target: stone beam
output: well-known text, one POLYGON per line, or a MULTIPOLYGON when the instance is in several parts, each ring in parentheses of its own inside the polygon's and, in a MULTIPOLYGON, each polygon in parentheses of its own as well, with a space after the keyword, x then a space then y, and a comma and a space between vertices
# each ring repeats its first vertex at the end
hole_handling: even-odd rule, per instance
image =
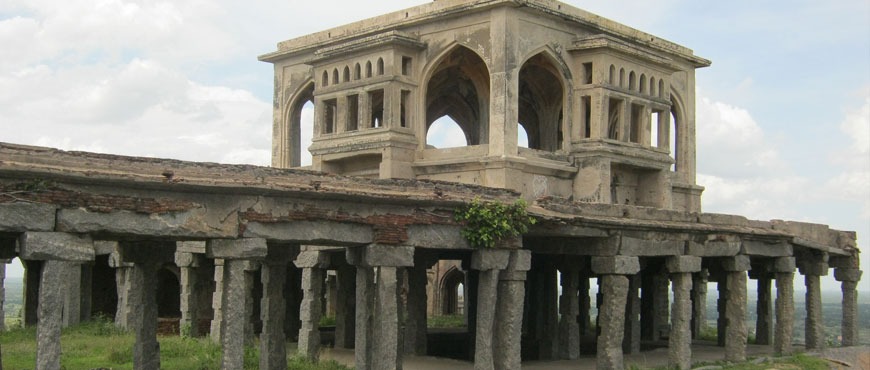
POLYGON ((62 209, 57 212, 57 227, 59 231, 83 233, 95 233, 119 235, 131 235, 152 238, 229 238, 236 237, 238 233, 238 223, 234 217, 221 222, 213 222, 208 212, 203 209, 199 209, 188 211, 157 214, 148 214, 129 211, 116 211, 107 213, 93 212, 82 209, 62 209))
POLYGON ((0 232, 48 231, 51 231, 55 229, 56 212, 57 206, 39 203, 20 203, 0 203, 0 232))
POLYGON ((628 256, 660 256, 677 255, 682 254, 685 248, 685 241, 673 240, 652 240, 635 238, 622 236, 620 242, 619 255, 628 256))
POLYGON ((346 258, 348 263, 355 266, 378 267, 409 267, 414 265, 414 248, 406 246, 398 246, 375 244, 362 247, 348 248, 346 252, 346 258))
POLYGON ((595 274, 604 275, 632 275, 638 273, 640 270, 640 266, 638 257, 624 256, 615 256, 611 257, 592 257, 591 262, 592 269, 595 274))
POLYGON ((246 225, 243 236, 247 238, 261 238, 272 241, 301 244, 328 245, 345 245, 349 246, 371 244, 375 238, 372 227, 368 225, 353 223, 345 223, 329 221, 297 221, 293 222, 267 223, 250 222, 246 225))
POLYGON ((745 240, 742 244, 740 254, 747 255, 752 255, 768 257, 788 257, 793 255, 793 248, 791 244, 784 242, 769 243, 755 240, 745 240))
POLYGON ((449 225, 409 225, 407 228, 407 239, 404 244, 410 246, 425 248, 452 249, 469 249, 470 247, 467 241, 460 233, 461 227, 449 225))
POLYGON ((92 240, 89 236, 81 236, 67 233, 51 232, 24 232, 19 240, 20 258, 28 260, 55 260, 85 262, 94 260, 95 256, 94 251, 94 244, 92 240))
POLYGON ((209 240, 206 244, 206 254, 208 258, 239 259, 255 259, 267 257, 268 247, 265 239, 259 238, 243 238, 241 239, 221 239, 209 240))
POLYGON ((737 255, 741 249, 741 242, 717 241, 708 241, 704 243, 689 242, 688 250, 687 254, 702 257, 724 257, 737 255))

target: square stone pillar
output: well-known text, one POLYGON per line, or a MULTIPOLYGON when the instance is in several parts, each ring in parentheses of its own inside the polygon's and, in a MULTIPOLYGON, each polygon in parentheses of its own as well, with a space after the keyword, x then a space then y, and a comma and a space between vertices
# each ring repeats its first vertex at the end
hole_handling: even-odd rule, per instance
POLYGON ((320 338, 319 323, 323 310, 322 303, 323 289, 326 270, 329 264, 328 254, 321 251, 304 251, 299 253, 294 263, 297 267, 302 269, 302 283, 303 297, 300 309, 301 325, 298 338, 298 354, 312 361, 317 361, 319 357, 320 338))
POLYGON ((132 283, 130 276, 133 265, 132 263, 126 263, 121 261, 120 253, 116 250, 110 254, 109 261, 109 266, 115 269, 116 293, 118 297, 115 316, 115 326, 127 330, 132 328, 129 314, 133 308, 131 307, 129 299, 132 289, 132 283))
POLYGON ((825 340, 824 325, 822 318, 821 283, 820 276, 827 276, 828 268, 827 259, 826 256, 818 260, 805 262, 799 267, 800 273, 805 276, 806 297, 805 345, 807 349, 824 349, 826 346, 825 340))
POLYGON ((618 256, 612 257, 592 257, 591 265, 594 273, 601 275, 601 290, 603 301, 599 310, 598 320, 600 333, 598 337, 597 348, 597 368, 601 370, 610 369, 624 369, 622 345, 623 341, 626 303, 628 294, 629 282, 627 275, 637 274, 640 270, 638 257, 618 256))
POLYGON ((561 271, 561 292, 559 308, 561 318, 559 324, 559 359, 572 360, 579 358, 580 345, 579 342, 580 329, 578 321, 579 311, 579 298, 578 294, 579 272, 576 268, 563 268, 561 271))
POLYGON ((19 238, 20 258, 24 260, 38 260, 43 261, 39 285, 37 316, 37 332, 36 369, 60 369, 61 342, 61 329, 65 297, 66 281, 71 266, 76 266, 82 262, 92 261, 95 256, 93 242, 90 237, 64 233, 46 232, 26 232, 19 238))
POLYGON ((427 352, 427 297, 426 286, 428 281, 427 272, 427 268, 430 264, 417 258, 415 262, 415 266, 406 270, 408 286, 407 292, 405 325, 404 336, 404 353, 425 356, 427 352))
POLYGON ((629 280, 629 288, 626 306, 625 327, 625 331, 623 343, 623 351, 628 354, 640 352, 641 344, 641 317, 640 319, 641 305, 640 290, 642 282, 640 274, 627 276, 629 280))
POLYGON ((792 344, 794 325, 794 289, 793 285, 795 266, 795 257, 782 257, 776 259, 773 264, 773 270, 775 274, 777 295, 775 302, 775 317, 774 342, 774 353, 778 355, 790 355, 793 351, 792 344))
POLYGON ((842 346, 855 346, 859 344, 858 315, 858 300, 857 285, 864 273, 856 268, 836 268, 834 274, 836 280, 841 282, 842 298, 842 346))
POLYGON ((691 341, 692 343, 691 326, 692 302, 691 303, 692 274, 701 270, 701 258, 693 256, 676 256, 668 258, 666 263, 670 276, 673 293, 673 300, 669 338, 669 366, 676 369, 685 370, 691 369, 692 358, 691 341))
POLYGON ((141 369, 156 370, 160 368, 160 353, 157 335, 158 314, 157 302, 158 270, 162 264, 174 262, 176 246, 174 242, 120 242, 118 250, 121 263, 133 263, 127 278, 131 287, 127 299, 129 309, 128 314, 128 321, 135 334, 135 341, 133 349, 133 364, 135 369, 141 369))
POLYGON ((495 340, 493 351, 495 369, 521 369, 521 344, 526 272, 531 268, 531 252, 527 250, 513 250, 510 255, 507 267, 500 272, 497 296, 498 300, 496 311, 496 322, 494 336, 495 340))
POLYGON ((287 358, 285 341, 284 324, 286 313, 286 303, 283 295, 287 272, 287 268, 292 256, 297 253, 297 248, 281 247, 269 247, 268 255, 261 264, 261 280, 263 287, 263 295, 261 300, 260 311, 262 323, 262 331, 260 335, 260 369, 287 369, 287 358))
POLYGON ((224 260, 224 265, 222 271, 222 284, 215 284, 221 288, 220 298, 221 304, 221 322, 219 330, 220 342, 223 349, 222 368, 227 369, 239 369, 243 367, 245 341, 247 337, 246 329, 250 320, 250 313, 248 307, 252 299, 246 270, 250 264, 250 260, 266 258, 268 250, 266 239, 255 238, 230 240, 209 240, 206 244, 206 254, 208 258, 220 258, 224 260))
POLYGON ((765 271, 757 280, 756 334, 755 344, 764 345, 770 345, 773 341, 773 301, 771 291, 771 279, 765 271))
POLYGON ((410 247, 372 244, 364 247, 348 248, 345 256, 349 264, 357 266, 357 285, 355 363, 355 370, 400 370, 402 366, 402 359, 400 350, 398 278, 401 273, 400 268, 414 266, 414 248, 410 247))
POLYGON ((498 299, 498 282, 500 270, 507 268, 510 256, 510 250, 489 249, 472 251, 471 268, 479 272, 477 295, 477 306, 474 364, 475 370, 494 370, 493 345, 493 337, 495 325, 495 316, 498 299))
POLYGON ((78 263, 69 263, 65 265, 65 276, 63 280, 64 286, 63 295, 64 293, 63 310, 63 315, 62 324, 64 328, 79 324, 81 317, 81 293, 82 289, 81 280, 82 265, 78 263))
POLYGON ((584 274, 580 279, 579 284, 579 291, 578 295, 579 301, 579 307, 578 320, 580 327, 580 332, 581 336, 593 335, 592 327, 591 314, 590 278, 584 274))
POLYGON ((336 309, 335 348, 341 348, 350 349, 354 348, 355 328, 355 314, 353 309, 356 301, 355 295, 356 289, 356 268, 348 265, 343 265, 338 268, 336 272, 337 282, 337 297, 338 303, 336 309))
POLYGON ((723 268, 726 272, 727 287, 725 309, 725 361, 741 362, 746 360, 747 330, 746 326, 747 290, 748 271, 751 269, 749 256, 740 255, 723 259, 723 268))
POLYGON ((215 258, 214 263, 215 267, 214 272, 214 280, 215 288, 212 297, 212 304, 213 312, 210 330, 210 336, 211 340, 220 344, 223 337, 223 296, 225 289, 224 272, 225 264, 225 260, 221 258, 215 258))
POLYGON ((198 333, 198 313, 199 309, 196 294, 198 290, 198 286, 196 266, 198 265, 197 260, 197 255, 188 250, 197 244, 201 244, 203 254, 205 251, 205 245, 201 242, 177 242, 176 246, 177 250, 175 254, 175 263, 179 268, 180 276, 179 280, 180 286, 180 309, 181 313, 180 326, 181 335, 195 337, 198 333))
POLYGON ((693 338, 697 338, 706 327, 706 310, 707 288, 709 273, 706 269, 702 269, 700 272, 693 274, 692 301, 692 330, 693 338))

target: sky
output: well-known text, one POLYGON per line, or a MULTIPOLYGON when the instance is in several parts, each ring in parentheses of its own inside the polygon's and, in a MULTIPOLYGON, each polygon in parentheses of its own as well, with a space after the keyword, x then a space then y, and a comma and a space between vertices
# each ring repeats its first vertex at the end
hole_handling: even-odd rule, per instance
MULTIPOLYGON (((270 161, 273 78, 272 64, 258 62, 255 57, 275 50, 277 42, 368 17, 416 5, 427 1, 265 0, 246 2, 219 0, 136 1, 128 0, 3 0, 0 7, 0 141, 126 155, 164 157, 198 161, 268 165, 270 161)), ((870 0, 792 1, 574 0, 566 2, 693 49, 696 54, 713 61, 713 66, 697 71, 697 102, 698 184, 705 186, 703 209, 708 212, 741 214, 754 219, 786 219, 822 223, 859 233, 859 248, 870 244, 870 0)), ((458 138, 447 130, 442 134, 445 146, 458 138)), ((11 265, 8 276, 21 276, 20 265, 11 265)), ((825 288, 838 288, 830 277, 825 282, 825 288)), ((864 253, 862 263, 867 271, 870 254, 864 253)), ((869 278, 858 289, 870 290, 869 278)))

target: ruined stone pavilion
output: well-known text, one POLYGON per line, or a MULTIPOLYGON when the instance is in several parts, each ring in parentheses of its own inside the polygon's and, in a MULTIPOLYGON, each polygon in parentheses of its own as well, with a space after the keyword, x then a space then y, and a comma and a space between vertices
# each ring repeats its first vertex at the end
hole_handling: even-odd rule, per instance
POLYGON ((192 335, 210 336, 223 345, 223 369, 241 369, 245 343, 259 335, 260 369, 285 369, 285 340, 296 341, 301 355, 317 360, 321 347, 354 348, 356 369, 400 369, 404 354, 450 357, 473 361, 475 369, 520 369, 522 360, 573 359, 594 352, 599 369, 623 369, 623 354, 666 345, 672 366, 688 370, 692 361, 691 342, 705 324, 707 282, 718 286, 718 340, 724 360, 745 360, 748 331, 745 316, 749 278, 759 291, 755 344, 770 344, 779 355, 793 352, 795 270, 807 286, 806 348, 826 346, 821 317, 820 277, 832 270, 843 289, 842 346, 857 345, 857 284, 861 277, 855 233, 801 222, 749 220, 741 216, 702 213, 695 159, 695 69, 711 65, 690 49, 553 0, 437 0, 430 3, 278 43, 276 50, 259 58, 274 65, 275 76, 272 167, 225 165, 75 152, 0 143, 0 259, 20 258, 26 269, 24 322, 38 327, 37 369, 60 368, 60 328, 103 313, 136 333, 133 362, 136 369, 159 369, 158 322, 192 335), (462 236, 453 211, 473 200, 509 203, 523 197, 537 221, 525 235, 502 242, 497 249, 473 249, 462 236), (463 131, 466 147, 440 149, 427 142, 428 131, 441 117, 448 117, 463 131), (447 333, 427 328, 428 315, 464 313, 466 330, 447 333), (313 145, 301 147, 303 106, 314 103, 313 145), (325 313, 336 316, 334 331, 318 327, 325 313), (313 154, 311 167, 300 168, 303 149, 313 154), (528 148, 518 145, 521 128, 528 139, 528 148), (598 297, 589 294, 597 279, 598 297))

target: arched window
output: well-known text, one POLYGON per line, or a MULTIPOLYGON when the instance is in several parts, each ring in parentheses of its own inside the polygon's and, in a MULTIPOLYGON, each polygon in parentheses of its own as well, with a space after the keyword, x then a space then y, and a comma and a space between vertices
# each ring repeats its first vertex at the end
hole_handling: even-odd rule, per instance
POLYGON ((367 78, 371 78, 372 76, 372 66, 371 61, 367 61, 366 64, 366 68, 365 77, 367 78))
POLYGON ((348 66, 345 66, 343 73, 343 82, 349 82, 350 80, 350 70, 348 66))
POLYGON ((646 78, 645 74, 641 74, 640 76, 639 87, 639 91, 641 94, 645 94, 646 92, 646 78))
POLYGON ((338 69, 334 69, 333 72, 333 84, 338 84, 339 82, 339 74, 338 69))
POLYGON ((664 97, 665 92, 666 93, 664 85, 664 80, 659 80, 658 89, 659 97, 664 97))
POLYGON ((356 63, 354 69, 354 77, 353 75, 354 80, 359 80, 361 77, 361 67, 359 63, 356 63))
POLYGON ((457 46, 439 60, 432 71, 426 86, 425 115, 427 135, 435 121, 447 116, 460 127, 467 145, 477 145, 486 143, 488 136, 488 124, 489 90, 490 85, 488 68, 485 63, 476 53, 465 47, 457 46))
POLYGON ((327 71, 324 71, 322 75, 322 81, 321 86, 325 87, 329 85, 329 76, 327 71))
POLYGON ((282 157, 280 161, 282 167, 297 167, 311 164, 311 156, 307 149, 311 144, 314 131, 314 84, 312 83, 300 92, 292 100, 289 107, 287 123, 282 139, 282 149, 280 153, 282 157))
POLYGON ((523 64, 519 76, 518 116, 520 126, 526 131, 529 148, 550 151, 555 151, 561 148, 564 86, 560 78, 560 72, 552 60, 545 53, 539 53, 523 64))
POLYGON ((614 65, 611 65, 609 71, 609 84, 611 85, 615 85, 616 79, 616 70, 614 65))
POLYGON ((379 58, 377 62, 377 75, 383 75, 384 73, 384 62, 382 58, 379 58))
POLYGON ((620 68, 619 75, 619 87, 621 88, 625 88, 625 72, 624 68, 620 68))
POLYGON ((634 91, 636 88, 637 87, 636 82, 636 76, 634 71, 631 71, 629 75, 629 87, 628 85, 629 90, 634 91))
POLYGON ((656 96, 656 81, 654 77, 650 77, 650 84, 649 82, 650 93, 648 93, 652 96, 656 96))

